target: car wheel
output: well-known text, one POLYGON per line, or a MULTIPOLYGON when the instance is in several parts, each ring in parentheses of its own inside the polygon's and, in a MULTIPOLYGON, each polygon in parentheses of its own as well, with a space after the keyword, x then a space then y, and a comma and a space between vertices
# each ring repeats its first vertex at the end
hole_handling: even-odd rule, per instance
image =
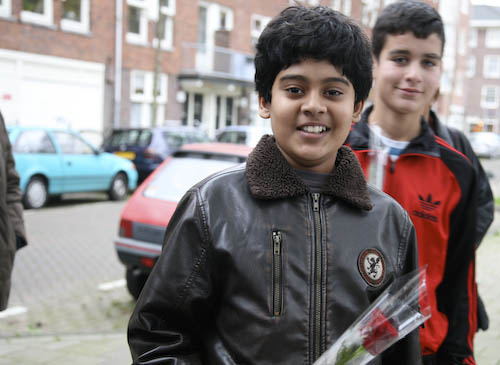
POLYGON ((35 209, 43 207, 46 203, 48 199, 48 194, 47 185, 44 179, 40 177, 34 177, 30 179, 27 185, 25 193, 23 198, 23 202, 26 209, 35 209))
POLYGON ((126 273, 126 277, 127 287, 130 294, 137 300, 145 284, 149 274, 146 274, 137 269, 133 268, 127 268, 126 273))
POLYGON ((128 191, 127 179, 125 175, 122 173, 118 173, 112 180, 109 192, 109 198, 112 200, 120 200, 124 199, 128 191))

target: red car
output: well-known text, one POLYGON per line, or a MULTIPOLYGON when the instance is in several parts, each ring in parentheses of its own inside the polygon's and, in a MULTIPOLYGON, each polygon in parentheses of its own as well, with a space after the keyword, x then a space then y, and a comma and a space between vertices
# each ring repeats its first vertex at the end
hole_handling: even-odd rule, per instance
POLYGON ((252 148, 244 145, 224 143, 202 143, 185 145, 162 163, 135 191, 128 201, 121 214, 119 234, 115 241, 115 246, 119 259, 126 267, 126 279, 129 292, 137 299, 152 268, 161 252, 164 233, 167 225, 176 208, 178 202, 189 188, 206 177, 220 170, 245 162, 252 148))

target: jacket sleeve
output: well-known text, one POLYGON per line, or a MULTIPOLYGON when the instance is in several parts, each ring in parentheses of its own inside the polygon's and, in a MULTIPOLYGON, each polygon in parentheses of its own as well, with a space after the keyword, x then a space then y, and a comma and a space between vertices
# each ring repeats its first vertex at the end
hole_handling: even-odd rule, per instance
POLYGON ((182 199, 168 225, 164 238, 162 252, 152 271, 138 300, 128 326, 128 340, 134 364, 198 364, 202 362, 200 351, 201 344, 200 337, 205 327, 204 322, 211 318, 209 314, 212 305, 213 291, 209 265, 210 258, 209 235, 202 203, 197 191, 192 189, 182 199))
POLYGON ((474 364, 473 353, 473 340, 477 325, 477 293, 475 285, 475 233, 477 209, 477 195, 476 176, 471 167, 469 175, 464 172, 458 179, 461 189, 462 197, 450 217, 450 232, 446 257, 444 277, 436 292, 439 311, 445 314, 448 320, 448 328, 446 337, 438 352, 438 358, 445 359, 443 363, 474 364))
POLYGON ((477 176, 478 193, 477 200, 477 213, 476 236, 475 241, 477 247, 484 237, 494 218, 494 199, 488 178, 477 156, 474 152, 467 137, 461 132, 452 128, 448 128, 455 147, 466 155, 470 160, 473 166, 477 176))
MULTIPOLYGON (((382 354, 382 364, 413 364, 417 365, 422 363, 420 342, 419 329, 415 329, 404 338, 397 342, 382 354)), ((418 269, 418 256, 417 241, 415 229, 410 219, 407 214, 405 214, 407 222, 405 232, 399 246, 405 248, 399 251, 406 253, 400 259, 401 276, 418 269)))
POLYGON ((17 241, 17 247, 19 248, 26 245, 26 236, 23 216, 22 195, 19 183, 20 181, 19 176, 15 168, 15 162, 12 154, 12 150, 2 115, 0 113, 0 132, 2 135, 2 143, 5 147, 5 158, 7 173, 7 192, 6 199, 9 217, 11 223, 14 229, 17 241))

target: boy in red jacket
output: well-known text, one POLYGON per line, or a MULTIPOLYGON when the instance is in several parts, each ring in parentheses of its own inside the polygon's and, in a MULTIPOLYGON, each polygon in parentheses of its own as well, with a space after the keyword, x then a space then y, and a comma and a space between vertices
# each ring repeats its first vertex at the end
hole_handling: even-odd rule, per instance
POLYGON ((432 309, 432 316, 420 333, 424 364, 474 364, 473 351, 473 337, 477 327, 476 296, 474 274, 475 231, 477 204, 476 174, 469 159, 434 134, 422 116, 422 111, 427 107, 438 90, 442 69, 442 57, 445 39, 442 19, 433 7, 420 1, 400 1, 386 7, 378 18, 372 33, 372 51, 374 59, 374 105, 364 111, 360 122, 354 125, 347 142, 358 156, 368 180, 378 182, 380 188, 397 200, 409 213, 417 232, 420 265, 428 265, 429 298, 432 309), (374 140, 384 157, 374 159, 374 140))

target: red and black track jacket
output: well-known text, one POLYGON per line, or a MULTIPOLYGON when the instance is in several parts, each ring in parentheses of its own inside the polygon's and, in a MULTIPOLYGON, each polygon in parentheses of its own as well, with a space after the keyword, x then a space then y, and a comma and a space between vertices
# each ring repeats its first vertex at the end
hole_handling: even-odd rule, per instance
MULTIPOLYGON (((389 158, 387 163, 383 190, 394 198, 407 210, 416 228, 420 266, 427 264, 429 299, 432 310, 432 316, 421 330, 421 347, 424 355, 439 353, 459 360, 465 364, 474 364, 473 353, 473 337, 476 330, 476 292, 474 276, 474 240, 477 206, 476 179, 472 165, 466 157, 435 135, 427 124, 423 121, 420 135, 412 140, 396 161, 392 162, 389 158)), ((355 151, 367 178, 370 164, 369 147, 369 135, 370 131, 367 121, 371 108, 363 113, 361 121, 354 125, 346 143, 355 151)))

